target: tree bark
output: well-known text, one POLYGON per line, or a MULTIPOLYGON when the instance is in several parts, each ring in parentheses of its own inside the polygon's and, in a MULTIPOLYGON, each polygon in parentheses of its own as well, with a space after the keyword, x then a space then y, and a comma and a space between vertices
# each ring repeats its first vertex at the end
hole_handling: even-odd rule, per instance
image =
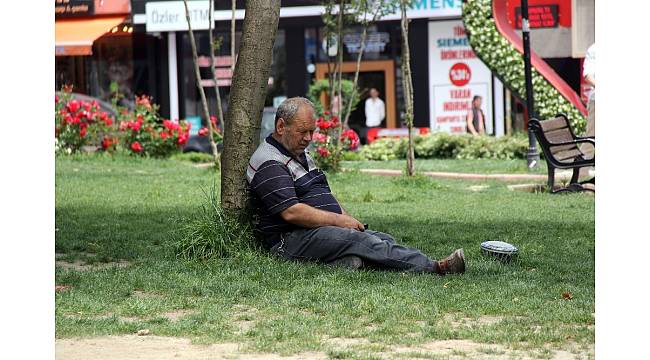
POLYGON ((222 158, 221 187, 221 204, 227 215, 243 220, 248 217, 248 197, 245 174, 249 160, 258 143, 262 115, 272 59, 272 52, 279 20, 280 0, 247 0, 238 58, 233 77, 228 110, 228 120, 225 124, 224 147, 222 158))
POLYGON ((235 18, 236 8, 236 0, 232 0, 231 3, 231 8, 232 12, 231 19, 231 69, 234 73, 236 58, 235 52, 236 26, 235 28, 236 22, 235 18))
POLYGON ((406 15, 406 4, 409 0, 400 0, 401 16, 402 44, 402 72, 403 76, 402 80, 404 91, 406 110, 406 119, 408 130, 407 166, 407 172, 408 176, 412 176, 415 174, 414 167, 414 146, 412 130, 413 128, 413 89, 410 62, 410 51, 408 39, 408 31, 409 21, 406 15))
MULTIPOLYGON (((218 120, 222 125, 223 117, 223 113, 217 76, 215 66, 216 63, 215 58, 215 53, 212 29, 213 23, 212 17, 213 13, 213 1, 210 0, 209 7, 209 26, 210 58, 210 70, 212 74, 215 85, 216 98, 217 102, 217 108, 218 120)), ((213 154, 215 163, 218 168, 220 167, 220 156, 214 138, 214 128, 211 119, 208 118, 207 121, 209 133, 209 141, 214 152, 213 154)), ((223 130, 223 125, 220 126, 223 130)))
MULTIPOLYGON (((188 0, 184 0, 185 11, 186 15, 186 19, 188 26, 188 31, 190 38, 190 42, 192 53, 194 67, 196 80, 196 84, 200 94, 203 110, 204 115, 211 129, 210 115, 206 97, 205 92, 201 83, 200 69, 198 63, 198 58, 195 40, 191 26, 191 23, 187 1, 188 0)), ((211 132, 210 133, 210 143, 215 163, 217 163, 219 159, 219 154, 211 132)))

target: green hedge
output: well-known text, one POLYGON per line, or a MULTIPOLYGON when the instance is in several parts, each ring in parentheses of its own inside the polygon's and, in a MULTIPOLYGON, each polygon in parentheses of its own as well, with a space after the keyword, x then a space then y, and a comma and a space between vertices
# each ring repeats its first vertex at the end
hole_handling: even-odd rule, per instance
MULTIPOLYGON (((518 95, 521 99, 525 100, 525 81, 523 56, 517 51, 515 47, 498 32, 492 14, 492 0, 465 0, 462 7, 462 14, 465 27, 471 46, 479 58, 503 81, 505 85, 518 95)), ((542 76, 533 67, 532 72, 535 109, 540 119, 547 119, 555 117, 559 113, 566 114, 574 130, 579 133, 584 133, 586 120, 577 108, 565 98, 542 76)))
MULTIPOLYGON (((525 159, 528 148, 528 141, 526 136, 506 136, 498 138, 484 136, 478 137, 471 135, 454 135, 441 132, 414 137, 415 149, 415 158, 428 159, 436 158, 441 159, 525 159)), ((366 160, 389 160, 406 158, 407 139, 383 138, 375 141, 369 145, 363 146, 359 153, 359 158, 366 160)))

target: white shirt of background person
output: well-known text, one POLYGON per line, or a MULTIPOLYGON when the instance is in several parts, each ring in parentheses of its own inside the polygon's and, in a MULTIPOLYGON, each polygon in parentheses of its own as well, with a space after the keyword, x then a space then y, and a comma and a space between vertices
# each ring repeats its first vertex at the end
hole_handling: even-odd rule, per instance
POLYGON ((379 126, 385 117, 385 105, 383 101, 378 97, 379 93, 376 89, 372 88, 370 91, 370 97, 366 100, 365 105, 366 127, 375 127, 379 126))
POLYGON ((591 85, 591 91, 589 97, 589 101, 595 100, 595 58, 596 56, 595 43, 588 48, 583 65, 583 76, 588 84, 591 85))

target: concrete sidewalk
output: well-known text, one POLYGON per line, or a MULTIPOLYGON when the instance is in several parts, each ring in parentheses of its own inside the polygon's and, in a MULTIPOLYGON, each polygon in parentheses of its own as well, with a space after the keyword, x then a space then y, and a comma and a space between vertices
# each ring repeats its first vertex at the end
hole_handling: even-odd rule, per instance
MULTIPOLYGON (((417 173, 435 178, 470 180, 495 180, 509 182, 515 182, 525 180, 535 180, 546 181, 549 177, 545 174, 483 174, 467 173, 445 172, 419 172, 417 173)), ((374 175, 393 176, 400 176, 404 173, 402 170, 380 169, 359 169, 360 172, 374 175)), ((556 173, 555 180, 570 180, 573 171, 561 171, 556 173)), ((344 169, 344 171, 349 171, 353 169, 344 169)))

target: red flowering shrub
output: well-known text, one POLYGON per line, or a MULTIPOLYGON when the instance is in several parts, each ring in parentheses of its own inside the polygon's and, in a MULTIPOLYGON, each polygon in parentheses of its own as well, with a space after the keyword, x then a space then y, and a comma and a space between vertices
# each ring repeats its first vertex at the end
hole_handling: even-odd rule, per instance
MULTIPOLYGON (((214 116, 210 116, 211 124, 212 122, 213 134, 213 138, 216 144, 217 143, 221 143, 223 139, 223 135, 217 125, 217 118, 214 116)), ((208 136, 209 132, 209 128, 207 127, 202 127, 198 132, 199 137, 200 136, 208 136)))
POLYGON ((312 141, 315 150, 312 155, 320 168, 334 172, 338 171, 343 151, 353 151, 359 148, 359 138, 355 131, 351 129, 343 131, 339 137, 338 135, 341 129, 339 118, 326 111, 323 116, 318 119, 316 124, 319 129, 313 134, 312 141), (337 144, 337 139, 341 143, 337 144))
POLYGON ((71 153, 79 151, 85 145, 94 145, 98 146, 104 144, 105 139, 110 138, 110 134, 114 128, 114 120, 105 112, 101 111, 99 105, 96 101, 88 102, 72 99, 72 87, 64 87, 60 96, 55 94, 55 136, 57 140, 57 148, 63 150, 67 153, 71 153))
POLYGON ((189 138, 189 134, 190 124, 184 121, 172 121, 167 119, 163 119, 158 113, 158 105, 152 104, 150 98, 145 95, 140 97, 136 96, 136 107, 132 113, 125 109, 121 109, 119 119, 119 129, 122 134, 121 141, 123 147, 132 154, 139 155, 146 155, 154 157, 166 157, 170 155, 186 143, 189 138))

